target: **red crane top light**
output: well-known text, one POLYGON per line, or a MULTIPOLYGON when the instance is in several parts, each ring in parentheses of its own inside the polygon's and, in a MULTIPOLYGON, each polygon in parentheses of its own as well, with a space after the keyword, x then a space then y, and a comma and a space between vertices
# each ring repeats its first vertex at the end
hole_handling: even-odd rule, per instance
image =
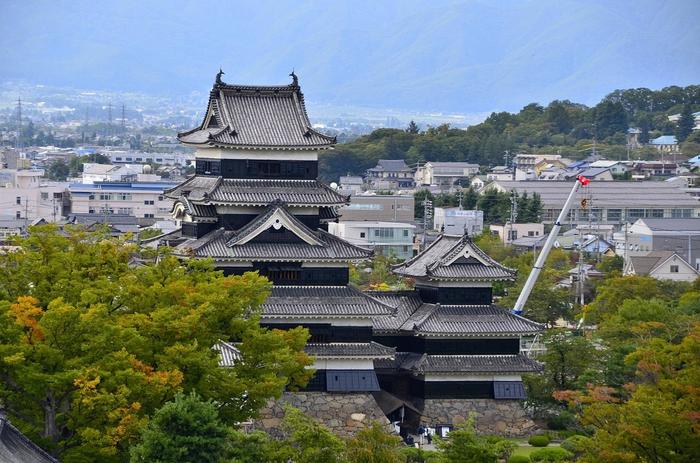
POLYGON ((580 185, 585 186, 588 185, 590 183, 590 179, 587 178, 581 175, 580 174, 577 178, 577 180, 582 184, 580 185))

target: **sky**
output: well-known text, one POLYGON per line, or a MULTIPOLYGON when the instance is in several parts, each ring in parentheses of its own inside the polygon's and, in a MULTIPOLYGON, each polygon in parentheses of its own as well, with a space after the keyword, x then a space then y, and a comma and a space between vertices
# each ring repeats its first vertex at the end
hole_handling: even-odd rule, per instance
POLYGON ((605 1, 591 0, 339 1, 267 0, 246 1, 50 0, 0 0, 0 81, 19 80, 34 84, 175 96, 208 91, 220 66, 225 72, 224 80, 231 83, 274 84, 290 82, 289 73, 294 68, 307 99, 317 103, 434 112, 471 113, 498 110, 516 111, 527 103, 566 99, 591 105, 615 89, 700 84, 700 0, 667 0, 605 1))

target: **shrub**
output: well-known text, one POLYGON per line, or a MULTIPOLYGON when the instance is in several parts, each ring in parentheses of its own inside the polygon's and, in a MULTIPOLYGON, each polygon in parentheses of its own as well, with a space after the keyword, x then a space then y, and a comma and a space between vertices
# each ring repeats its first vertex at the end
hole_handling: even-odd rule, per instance
POLYGON ((570 452, 574 454, 580 454, 584 452, 586 447, 590 442, 590 438, 580 435, 575 435, 568 438, 561 443, 561 447, 570 452))
POLYGON ((526 455, 514 455, 507 459, 508 463, 528 463, 532 460, 526 455))
POLYGON ((530 461, 535 462, 554 463, 567 461, 573 458, 573 454, 570 452, 560 447, 553 447, 549 448, 543 448, 533 451, 530 455, 530 461))
POLYGON ((550 441, 549 436, 545 435, 532 435, 528 440, 528 442, 531 446, 536 447, 545 447, 549 445, 550 441))
POLYGON ((551 414, 547 417, 546 422, 548 428, 554 430, 564 430, 570 428, 576 424, 576 418, 574 414, 570 412, 566 411, 562 411, 556 414, 551 414))

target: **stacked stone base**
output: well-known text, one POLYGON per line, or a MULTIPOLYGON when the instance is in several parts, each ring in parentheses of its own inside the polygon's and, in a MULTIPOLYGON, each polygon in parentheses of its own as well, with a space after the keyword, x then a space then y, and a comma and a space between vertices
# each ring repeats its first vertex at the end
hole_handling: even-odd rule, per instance
POLYGON ((530 435, 537 427, 523 407, 521 401, 513 400, 471 399, 425 399, 423 405, 423 419, 426 424, 431 425, 444 424, 457 425, 463 423, 472 413, 476 420, 476 431, 481 434, 493 434, 508 437, 521 437, 530 435))
POLYGON ((283 397, 276 401, 270 401, 265 408, 261 411, 259 419, 255 422, 254 426, 274 435, 279 433, 281 421, 284 416, 284 407, 287 403, 323 424, 336 434, 342 436, 352 436, 359 430, 377 421, 385 425, 389 422, 370 393, 339 393, 317 392, 300 392, 298 393, 284 393, 283 397))

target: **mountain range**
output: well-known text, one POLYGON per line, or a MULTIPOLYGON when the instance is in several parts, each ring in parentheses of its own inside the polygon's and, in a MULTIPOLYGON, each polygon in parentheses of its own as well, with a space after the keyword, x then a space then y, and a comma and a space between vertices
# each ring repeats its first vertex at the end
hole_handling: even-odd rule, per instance
POLYGON ((527 103, 566 99, 593 105, 613 89, 696 84, 700 75, 700 52, 699 1, 516 0, 422 1, 289 1, 285 0, 227 1, 38 1, 25 2, 1 0, 0 31, 0 80, 20 80, 33 83, 105 90, 133 91, 172 96, 208 91, 220 66, 226 73, 223 80, 233 83, 290 83, 289 73, 294 69, 308 98, 321 103, 425 111, 469 113, 497 110, 516 111, 527 103))

